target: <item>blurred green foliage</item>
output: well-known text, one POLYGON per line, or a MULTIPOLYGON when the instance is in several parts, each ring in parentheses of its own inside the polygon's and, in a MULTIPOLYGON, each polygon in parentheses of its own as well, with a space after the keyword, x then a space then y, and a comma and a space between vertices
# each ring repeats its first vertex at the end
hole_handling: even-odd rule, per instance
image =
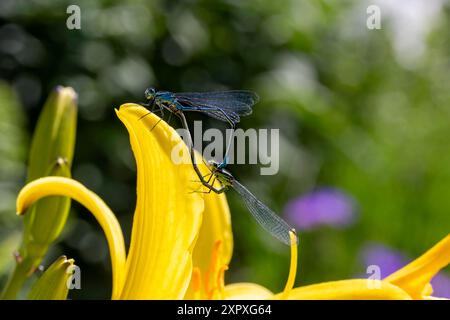
POLYGON ((18 228, 21 223, 14 215, 15 199, 17 193, 23 181, 25 174, 25 160, 27 140, 24 114, 17 96, 5 82, 0 81, 0 244, 0 274, 3 275, 12 267, 13 263, 12 254, 20 241, 20 233, 18 228))
MULTIPOLYGON (((300 234, 300 264, 297 284, 351 277, 365 272, 359 260, 361 248, 371 241, 391 246, 411 256, 417 256, 448 233, 450 224, 450 149, 447 145, 450 134, 450 75, 448 71, 450 7, 442 0, 421 6, 416 1, 407 7, 381 0, 382 30, 369 30, 366 25, 368 3, 359 1, 291 0, 282 3, 266 0, 106 1, 48 1, 1 0, 0 5, 0 68, 2 77, 20 96, 24 107, 15 114, 25 113, 32 127, 47 93, 57 84, 72 86, 79 94, 80 119, 73 168, 73 176, 101 195, 118 215, 128 237, 135 198, 135 170, 126 132, 114 115, 113 108, 124 102, 141 102, 146 87, 151 86, 173 91, 224 89, 253 89, 262 97, 252 116, 242 120, 241 127, 280 128, 280 172, 275 176, 259 176, 259 166, 232 166, 233 173, 271 207, 281 212, 287 201, 320 186, 338 187, 355 197, 359 207, 358 220, 346 230, 326 228, 300 234), (81 30, 68 30, 66 8, 70 3, 81 7, 81 30)), ((288 267, 288 251, 260 230, 237 197, 229 192, 236 248, 226 281, 255 281, 275 291, 283 289, 288 267)), ((78 213, 84 209, 74 204, 76 214, 59 246, 48 259, 52 261, 62 252, 74 258, 83 271, 83 290, 69 292, 71 298, 108 298, 111 284, 107 246, 95 221, 78 213)), ((0 221, 11 220, 14 210, 1 211, 0 221)), ((11 162, 21 169, 23 174, 23 156, 11 162)), ((0 146, 10 141, 1 135, 0 146)), ((1 181, 15 182, 18 178, 5 178, 1 181)))

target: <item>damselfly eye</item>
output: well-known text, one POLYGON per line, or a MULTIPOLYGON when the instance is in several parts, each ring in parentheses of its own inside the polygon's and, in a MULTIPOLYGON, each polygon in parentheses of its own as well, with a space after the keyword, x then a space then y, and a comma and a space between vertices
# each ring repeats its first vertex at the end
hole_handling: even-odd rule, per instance
POLYGON ((145 94, 146 99, 153 99, 156 92, 157 91, 153 88, 147 88, 145 91, 144 96, 145 94))

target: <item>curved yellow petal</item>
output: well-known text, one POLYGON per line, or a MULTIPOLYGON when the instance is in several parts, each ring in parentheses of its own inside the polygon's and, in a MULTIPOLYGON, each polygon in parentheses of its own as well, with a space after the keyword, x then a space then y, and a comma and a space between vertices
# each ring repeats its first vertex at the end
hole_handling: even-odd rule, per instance
POLYGON ((421 256, 401 269, 382 280, 400 287, 411 295, 415 299, 420 299, 424 298, 432 293, 432 289, 429 284, 431 280, 439 271, 450 263, 450 235, 447 235, 446 237, 421 256))
POLYGON ((61 177, 45 177, 33 181, 27 184, 20 192, 17 198, 16 205, 18 214, 24 214, 27 208, 40 199, 49 196, 67 196, 77 201, 87 208, 94 216, 102 228, 106 236, 108 242, 111 258, 113 278, 113 287, 112 298, 115 299, 119 297, 120 291, 124 281, 125 261, 125 246, 122 231, 118 222, 115 216, 106 204, 94 193, 75 180, 61 177))
POLYGON ((379 281, 376 283, 378 286, 373 285, 373 280, 361 279, 353 279, 351 280, 345 280, 322 283, 295 288, 289 294, 288 299, 293 300, 380 300, 408 300, 412 298, 409 295, 399 287, 383 281, 379 281))
POLYGON ((116 113, 129 132, 131 144, 137 166, 137 203, 134 218, 129 252, 126 265, 126 279, 121 298, 126 299, 179 299, 183 297, 188 287, 192 271, 192 251, 200 228, 204 206, 201 194, 192 192, 196 185, 194 181, 197 177, 189 160, 179 165, 173 162, 171 157, 173 150, 182 146, 183 155, 188 156, 189 152, 176 131, 155 115, 143 107, 135 104, 124 104, 116 113))
POLYGON ((269 299, 273 297, 273 293, 269 290, 264 287, 257 284, 251 283, 233 283, 235 284, 226 285, 224 289, 224 299, 233 300, 258 300, 269 299))

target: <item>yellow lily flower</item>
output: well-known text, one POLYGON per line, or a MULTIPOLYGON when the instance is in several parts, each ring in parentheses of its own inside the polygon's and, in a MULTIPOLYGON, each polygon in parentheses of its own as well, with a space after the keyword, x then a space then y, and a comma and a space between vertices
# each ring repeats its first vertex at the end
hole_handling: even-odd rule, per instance
MULTIPOLYGON (((289 275, 284 291, 276 295, 260 285, 249 283, 224 284, 224 275, 231 258, 233 246, 229 208, 224 195, 195 193, 199 186, 196 175, 190 164, 174 164, 171 160, 171 152, 182 140, 172 128, 142 107, 134 104, 124 104, 116 113, 128 130, 137 165, 137 202, 129 251, 126 255, 121 228, 112 212, 99 197, 74 180, 60 177, 46 177, 31 182, 22 189, 17 200, 17 212, 22 213, 33 203, 44 196, 59 195, 71 197, 85 206, 96 218, 104 230, 110 248, 113 274, 113 299, 342 299, 395 299, 428 298, 431 293, 429 283, 432 276, 450 262, 450 235, 418 259, 380 282, 378 286, 370 286, 367 279, 357 279, 327 282, 293 289, 297 268, 297 246, 294 235, 291 233, 291 259, 289 275)), ((188 156, 188 150, 185 146, 183 156, 188 156)))

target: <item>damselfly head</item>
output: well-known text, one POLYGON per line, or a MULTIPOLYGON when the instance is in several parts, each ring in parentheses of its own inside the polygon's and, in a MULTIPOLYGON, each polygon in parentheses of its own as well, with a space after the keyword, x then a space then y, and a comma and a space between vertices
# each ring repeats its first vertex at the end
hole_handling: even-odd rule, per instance
POLYGON ((146 99, 149 100, 154 100, 156 93, 156 89, 151 87, 146 89, 144 94, 146 99))

